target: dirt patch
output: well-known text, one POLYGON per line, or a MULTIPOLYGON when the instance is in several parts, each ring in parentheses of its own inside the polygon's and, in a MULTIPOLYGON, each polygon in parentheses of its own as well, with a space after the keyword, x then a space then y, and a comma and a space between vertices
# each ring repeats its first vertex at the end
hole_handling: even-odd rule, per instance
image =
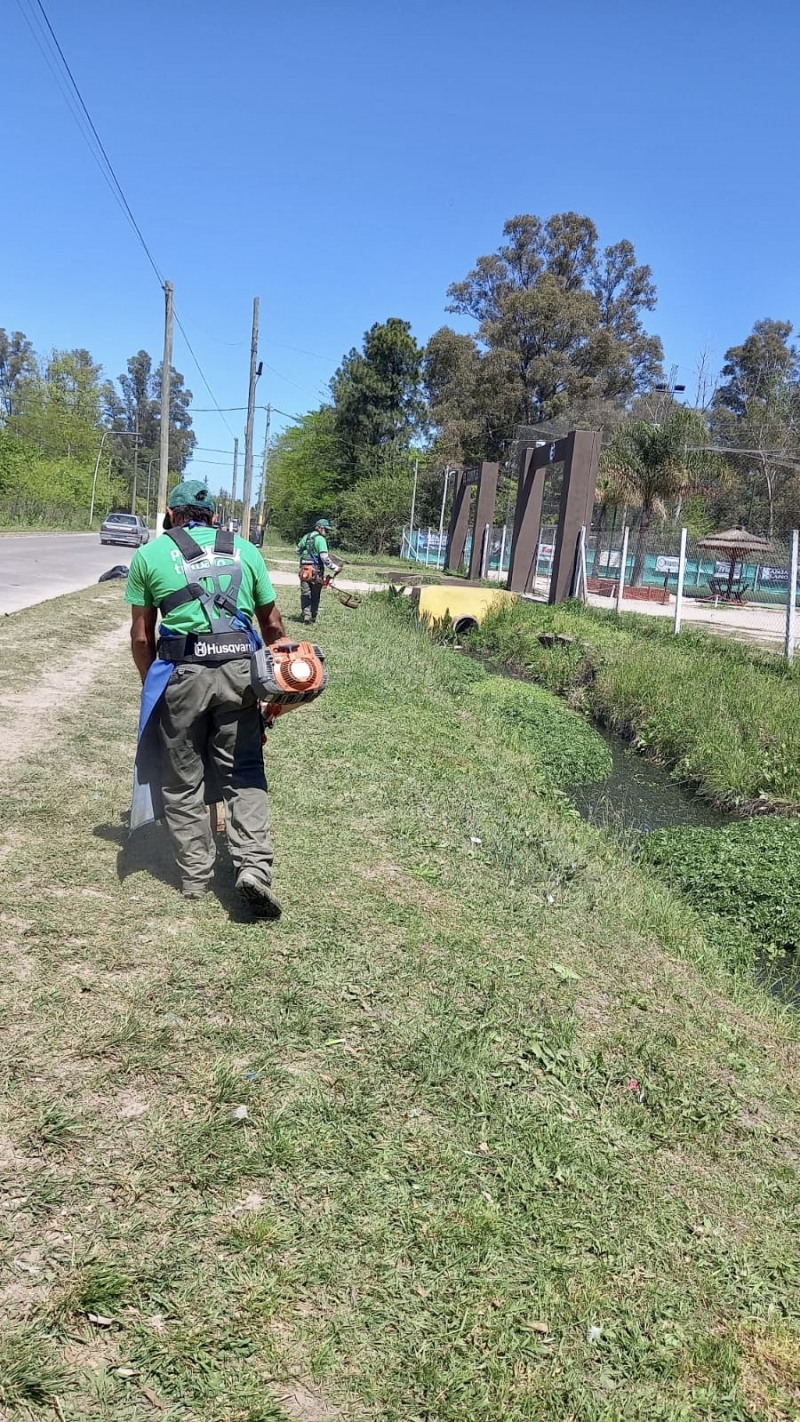
POLYGON ((5 725, 0 743, 0 765, 8 765, 23 757, 54 737, 59 716, 78 701, 108 658, 121 650, 124 644, 123 634, 128 625, 127 619, 91 641, 71 660, 44 673, 33 688, 21 693, 6 695, 4 709, 12 718, 9 724, 5 725))
POLYGON ((742 1353, 741 1370, 741 1386, 748 1405, 754 1414, 768 1422, 794 1422, 800 1413, 800 1339, 796 1333, 774 1327, 770 1329, 765 1326, 759 1330, 743 1330, 739 1338, 742 1353))
POLYGON ((300 1382, 294 1382, 285 1391, 277 1390, 276 1397, 288 1416, 298 1422, 326 1422, 326 1419, 342 1418, 342 1413, 334 1408, 319 1394, 300 1382))

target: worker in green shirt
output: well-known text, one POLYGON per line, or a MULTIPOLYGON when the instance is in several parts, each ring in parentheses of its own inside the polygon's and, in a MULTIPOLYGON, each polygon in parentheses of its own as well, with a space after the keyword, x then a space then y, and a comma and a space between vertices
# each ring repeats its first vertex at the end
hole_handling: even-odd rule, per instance
POLYGON ((206 801, 224 799, 227 831, 237 888, 259 916, 276 919, 282 910, 271 889, 273 853, 269 832, 260 709, 251 682, 250 656, 263 642, 269 646, 285 635, 272 584, 261 554, 243 538, 212 526, 216 503, 204 483, 186 479, 171 492, 164 535, 139 548, 131 561, 125 596, 132 609, 131 640, 133 658, 144 684, 130 828, 164 816, 170 836, 186 899, 200 899, 214 872, 215 850, 206 801))
POLYGON ((320 518, 312 530, 301 539, 296 548, 300 559, 301 610, 302 621, 307 624, 316 622, 322 589, 326 582, 341 570, 342 564, 330 557, 327 538, 332 526, 326 518, 320 518))

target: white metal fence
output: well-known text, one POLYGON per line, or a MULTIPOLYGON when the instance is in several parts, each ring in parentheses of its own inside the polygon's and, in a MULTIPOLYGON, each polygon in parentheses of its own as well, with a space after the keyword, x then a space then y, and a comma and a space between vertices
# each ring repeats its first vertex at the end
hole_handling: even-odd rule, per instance
POLYGON ((626 612, 639 612, 671 619, 676 631, 693 626, 781 650, 791 659, 796 648, 797 566, 798 532, 771 539, 769 554, 749 555, 709 551, 701 546, 703 539, 677 526, 653 524, 643 539, 639 530, 625 527, 589 532, 585 538, 586 585, 579 590, 591 605, 613 607, 626 612))
MULTIPOLYGON (((643 536, 640 525, 631 527, 598 509, 592 527, 584 536, 585 588, 581 581, 580 592, 591 605, 670 618, 675 628, 694 626, 782 651, 791 658, 796 648, 797 562, 797 533, 773 537, 768 555, 731 556, 701 548, 702 538, 672 523, 655 519, 643 536)), ((446 554, 446 535, 433 528, 407 528, 403 530, 401 556, 420 566, 442 570, 446 554)), ((494 525, 483 542, 484 577, 503 582, 508 574, 512 537, 511 524, 494 525)), ((535 567, 531 569, 530 593, 536 598, 548 598, 557 527, 550 522, 540 528, 535 567)), ((472 537, 468 537, 463 564, 469 566, 472 537)))

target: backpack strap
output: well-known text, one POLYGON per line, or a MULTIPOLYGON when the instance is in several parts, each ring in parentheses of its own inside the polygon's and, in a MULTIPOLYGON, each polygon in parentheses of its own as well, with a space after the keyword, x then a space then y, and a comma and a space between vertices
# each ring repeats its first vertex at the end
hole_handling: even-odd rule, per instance
MULTIPOLYGON (((165 531, 179 550, 184 561, 184 572, 187 578, 187 585, 167 595, 160 604, 160 612, 163 619, 173 611, 191 602, 199 601, 212 631, 216 631, 220 620, 217 609, 225 611, 232 617, 238 614, 237 597, 241 581, 241 570, 236 563, 232 569, 231 586, 228 592, 222 592, 218 586, 210 593, 202 583, 191 579, 192 563, 197 559, 208 560, 209 550, 204 548, 181 526, 165 531)), ((212 554, 233 558, 235 551, 233 537, 227 530, 217 528, 212 554)))
POLYGON ((189 561, 205 555, 205 551, 183 527, 174 527, 166 531, 166 535, 175 543, 184 558, 189 561))

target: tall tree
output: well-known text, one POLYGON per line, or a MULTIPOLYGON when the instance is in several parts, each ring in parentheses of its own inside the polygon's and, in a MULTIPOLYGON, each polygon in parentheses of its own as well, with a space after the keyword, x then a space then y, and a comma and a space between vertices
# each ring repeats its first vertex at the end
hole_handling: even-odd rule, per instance
MULTIPOLYGON (((146 466, 158 458, 160 442, 160 403, 161 365, 154 369, 152 359, 148 352, 141 350, 128 359, 126 371, 118 377, 119 391, 111 381, 103 389, 104 413, 112 429, 124 437, 119 440, 119 459, 131 475, 134 459, 134 442, 138 430, 139 464, 146 466)), ((190 408, 193 393, 185 387, 183 376, 171 367, 169 451, 169 470, 182 474, 196 444, 190 408)))
POLYGON ((272 445, 269 464, 269 483, 267 495, 271 518, 278 530, 285 538, 295 539, 308 530, 317 518, 330 515, 338 486, 337 461, 338 448, 335 434, 333 409, 328 405, 305 415, 297 425, 284 431, 272 445))
MULTIPOLYGON (((776 514, 781 496, 796 489, 797 465, 800 455, 800 353, 791 340, 793 326, 789 322, 766 319, 757 321, 748 339, 726 351, 721 383, 712 406, 712 429, 718 442, 742 450, 742 454, 731 456, 742 477, 741 502, 752 506, 756 485, 761 480, 766 503, 766 534, 771 538, 775 532, 776 514)), ((798 515, 795 499, 790 499, 789 518, 793 521, 798 515)))
MULTIPOLYGON (((650 268, 637 263, 633 246, 627 239, 600 250, 595 225, 588 217, 569 212, 543 219, 530 215, 517 216, 504 224, 504 242, 496 253, 481 257, 466 278, 448 288, 449 311, 472 318, 479 325, 474 342, 481 361, 492 364, 498 413, 505 423, 504 438, 510 438, 515 424, 534 425, 557 417, 577 403, 597 399, 623 402, 651 384, 661 371, 662 351, 660 340, 644 331, 642 312, 655 308, 656 296, 650 268)), ((433 420, 446 419, 452 396, 441 382, 433 399, 433 420)), ((428 353, 434 365, 444 341, 444 332, 438 332, 428 353)))
POLYGON ((20 331, 9 333, 0 327, 0 417, 5 423, 15 412, 17 399, 24 382, 35 375, 37 370, 35 354, 30 341, 20 331))
POLYGON ((460 334, 445 326, 432 335, 425 350, 423 365, 424 387, 437 431, 437 447, 445 459, 468 464, 487 458, 498 458, 514 425, 517 407, 514 391, 514 374, 509 353, 502 351, 489 351, 481 355, 475 341, 470 335, 460 334))
POLYGON ((365 333, 362 352, 352 348, 331 380, 335 432, 341 481, 345 486, 374 470, 390 447, 403 451, 424 424, 426 411, 421 388, 422 350, 413 337, 409 322, 393 317, 382 323, 376 323, 365 333))

